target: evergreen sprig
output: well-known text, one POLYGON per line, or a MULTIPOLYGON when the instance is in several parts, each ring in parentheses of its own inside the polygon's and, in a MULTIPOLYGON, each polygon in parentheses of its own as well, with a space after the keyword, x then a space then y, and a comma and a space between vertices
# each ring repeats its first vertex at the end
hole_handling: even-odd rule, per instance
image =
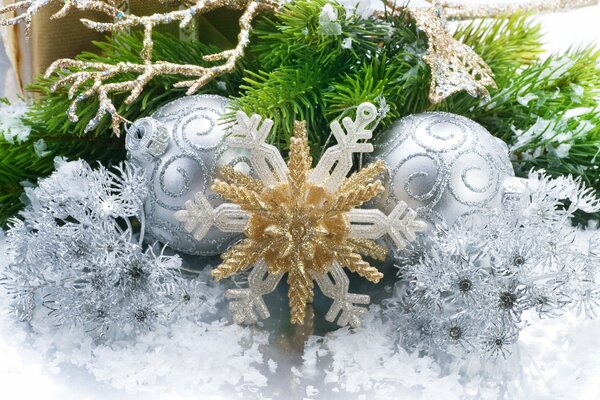
POLYGON ((347 15, 342 5, 325 0, 302 0, 286 3, 278 14, 261 19, 254 30, 252 42, 257 44, 249 48, 249 57, 253 64, 259 66, 258 70, 247 70, 238 95, 233 102, 234 107, 249 113, 256 113, 275 120, 270 141, 285 151, 288 147, 295 120, 306 120, 313 151, 318 155, 326 142, 328 132, 327 123, 332 105, 329 93, 335 91, 335 85, 346 76, 361 70, 364 60, 376 57, 383 41, 389 40, 389 25, 384 21, 373 19, 363 19, 354 14, 347 15), (338 34, 332 33, 335 29, 320 22, 319 18, 325 4, 331 4, 338 16, 334 23, 339 25, 338 34))
POLYGON ((574 49, 564 54, 552 54, 545 60, 514 73, 511 81, 493 94, 490 102, 477 107, 471 112, 472 118, 485 126, 511 146, 512 153, 520 173, 525 173, 531 168, 543 168, 553 175, 560 175, 570 173, 583 177, 587 184, 600 188, 600 175, 596 163, 597 155, 600 149, 600 117, 597 100, 600 96, 600 50, 593 47, 574 49), (561 151, 560 145, 566 145, 561 151))
POLYGON ((530 18, 525 14, 516 14, 506 19, 477 20, 465 25, 459 26, 454 35, 455 38, 467 44, 489 64, 496 77, 496 81, 510 77, 514 70, 537 62, 544 51, 542 41, 541 25, 530 18))

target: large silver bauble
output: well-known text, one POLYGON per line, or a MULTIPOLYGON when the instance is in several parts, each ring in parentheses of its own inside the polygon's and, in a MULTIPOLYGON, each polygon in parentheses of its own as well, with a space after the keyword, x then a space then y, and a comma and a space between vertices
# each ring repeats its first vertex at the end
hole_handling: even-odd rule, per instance
POLYGON ((249 164, 247 156, 239 150, 228 149, 223 140, 228 129, 220 120, 226 110, 227 99, 221 96, 209 95, 198 95, 181 98, 158 109, 152 116, 138 120, 127 130, 126 145, 130 159, 140 165, 146 170, 149 181, 150 193, 145 203, 146 225, 146 239, 152 241, 157 240, 176 250, 189 254, 206 256, 220 254, 237 238, 237 234, 223 233, 214 226, 202 241, 195 240, 192 235, 184 230, 181 222, 175 219, 175 212, 184 208, 184 204, 198 192, 203 192, 214 207, 218 206, 223 200, 210 190, 218 165, 243 163, 246 170, 249 164))
POLYGON ((399 201, 404 201, 419 214, 420 218, 428 222, 428 234, 436 226, 450 226, 461 216, 484 209, 500 207, 502 202, 504 182, 515 174, 508 155, 508 148, 504 142, 494 137, 482 126, 467 118, 457 115, 441 112, 430 112, 406 117, 396 122, 385 132, 378 136, 374 144, 375 150, 369 159, 383 159, 389 168, 389 175, 386 180, 386 191, 381 197, 379 207, 386 212, 390 212, 399 201))

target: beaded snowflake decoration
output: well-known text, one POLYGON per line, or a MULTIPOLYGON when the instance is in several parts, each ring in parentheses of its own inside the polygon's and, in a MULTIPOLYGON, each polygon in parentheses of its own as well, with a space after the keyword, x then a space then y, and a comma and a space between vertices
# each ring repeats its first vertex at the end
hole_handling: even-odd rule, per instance
POLYGON ((332 122, 331 128, 338 144, 328 149, 312 170, 305 124, 297 123, 290 147, 289 160, 287 166, 277 147, 265 143, 273 122, 267 119, 261 125, 261 116, 239 112, 228 145, 249 150, 252 165, 258 180, 231 168, 222 169, 221 178, 214 181, 213 190, 230 202, 213 209, 201 193, 175 214, 177 219, 185 223, 185 229, 194 233, 196 239, 200 241, 212 225, 228 232, 244 232, 247 237, 222 255, 223 263, 211 272, 215 278, 222 279, 248 268, 252 268, 248 278, 248 288, 229 289, 230 308, 236 323, 252 323, 270 316, 263 297, 275 289, 286 273, 289 286, 289 301, 292 324, 303 324, 307 304, 312 302, 315 282, 324 294, 335 300, 325 318, 330 322, 357 327, 366 308, 361 306, 369 303, 369 296, 349 293, 349 281, 343 267, 376 284, 384 275, 363 260, 362 255, 381 260, 385 259, 388 250, 374 241, 388 234, 400 249, 416 238, 416 233, 425 229, 425 223, 416 219, 416 213, 401 201, 388 216, 376 209, 358 209, 364 203, 384 191, 383 183, 378 178, 386 169, 384 162, 376 162, 346 178, 352 167, 352 153, 373 151, 372 145, 363 141, 372 138, 372 131, 367 128, 377 117, 375 105, 364 103, 358 107, 356 120, 345 117, 341 122, 332 122))

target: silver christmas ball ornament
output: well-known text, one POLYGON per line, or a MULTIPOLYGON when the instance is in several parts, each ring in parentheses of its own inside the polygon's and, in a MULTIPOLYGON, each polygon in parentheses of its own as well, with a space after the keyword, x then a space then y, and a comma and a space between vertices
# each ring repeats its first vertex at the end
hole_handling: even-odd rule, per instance
POLYGON ((410 207, 418 212, 420 218, 428 222, 428 234, 435 225, 450 226, 461 216, 483 209, 500 207, 503 199, 505 182, 515 174, 509 158, 507 144, 490 134, 484 127, 465 117, 443 112, 429 112, 406 117, 396 122, 385 132, 378 136, 374 144, 375 150, 369 159, 383 159, 388 166, 389 174, 386 179, 386 192, 381 196, 379 206, 385 212, 390 212, 399 201, 405 201, 410 207))
POLYGON ((149 195, 145 201, 146 223, 146 238, 150 241, 157 240, 176 250, 189 254, 206 256, 221 254, 233 241, 237 240, 237 235, 223 232, 213 227, 202 241, 198 241, 189 233, 184 230, 182 224, 174 218, 175 212, 184 208, 184 204, 198 192, 203 192, 214 207, 218 206, 223 200, 210 189, 219 165, 230 164, 247 170, 248 158, 241 150, 228 149, 224 141, 228 128, 220 119, 226 112, 227 99, 221 96, 209 95, 199 95, 181 98, 160 108, 151 116, 135 121, 128 130, 126 138, 126 146, 130 160, 142 166, 146 171, 149 182, 149 195))

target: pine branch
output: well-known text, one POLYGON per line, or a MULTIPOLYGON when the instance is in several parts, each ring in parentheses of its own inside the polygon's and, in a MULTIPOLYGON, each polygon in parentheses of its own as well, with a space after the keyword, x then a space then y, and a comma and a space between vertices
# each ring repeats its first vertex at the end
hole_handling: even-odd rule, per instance
POLYGON ((257 72, 246 71, 245 84, 240 86, 244 96, 232 100, 233 107, 237 110, 241 110, 250 114, 255 113, 275 121, 268 141, 282 150, 289 149, 290 138, 293 134, 294 121, 299 120, 305 121, 308 127, 309 141, 317 143, 323 143, 318 140, 324 134, 322 130, 326 123, 323 113, 326 108, 323 98, 319 93, 329 86, 327 75, 331 72, 315 68, 309 63, 302 65, 282 67, 270 72, 261 71, 257 72))
POLYGON ((511 76, 516 68, 533 64, 539 60, 539 56, 543 53, 541 27, 540 23, 533 21, 527 14, 519 13, 505 19, 476 20, 466 25, 460 26, 454 34, 455 38, 467 44, 489 64, 496 77, 496 81, 504 79, 507 75, 511 76))
POLYGON ((260 66, 265 70, 273 70, 282 65, 292 65, 298 60, 312 59, 313 65, 322 67, 332 64, 340 65, 340 59, 360 59, 366 54, 377 52, 382 41, 389 37, 389 27, 375 19, 364 19, 354 14, 347 14, 345 9, 341 4, 327 0, 301 0, 284 3, 282 10, 272 17, 266 17, 259 21, 254 31, 255 38, 255 44, 250 51, 256 58, 260 66), (323 8, 327 3, 332 6, 338 17, 336 22, 339 26, 339 34, 333 34, 318 21, 323 8))
POLYGON ((344 116, 355 108, 357 104, 365 102, 377 103, 384 99, 390 108, 382 122, 384 124, 391 123, 404 113, 399 107, 400 101, 387 103, 388 99, 395 98, 392 93, 399 93, 394 87, 403 84, 402 77, 413 67, 405 68, 390 68, 391 61, 384 55, 376 55, 371 62, 363 64, 359 70, 344 75, 340 80, 333 85, 334 90, 322 94, 328 105, 326 112, 326 117, 344 116))
POLYGON ((303 0, 284 4, 282 11, 271 17, 265 17, 257 23, 253 40, 254 46, 249 49, 249 58, 259 69, 246 71, 245 84, 240 87, 241 92, 232 104, 236 109, 259 114, 274 120, 274 127, 269 141, 283 150, 288 150, 295 120, 304 120, 307 124, 313 155, 317 156, 325 145, 329 134, 327 112, 330 108, 324 93, 335 91, 335 83, 346 74, 360 68, 361 60, 380 51, 381 42, 389 38, 389 26, 383 21, 372 19, 363 19, 355 15, 347 17, 344 8, 338 4, 331 3, 338 14, 339 34, 331 34, 319 23, 319 16, 324 5, 330 3, 326 0, 307 1, 303 0))

